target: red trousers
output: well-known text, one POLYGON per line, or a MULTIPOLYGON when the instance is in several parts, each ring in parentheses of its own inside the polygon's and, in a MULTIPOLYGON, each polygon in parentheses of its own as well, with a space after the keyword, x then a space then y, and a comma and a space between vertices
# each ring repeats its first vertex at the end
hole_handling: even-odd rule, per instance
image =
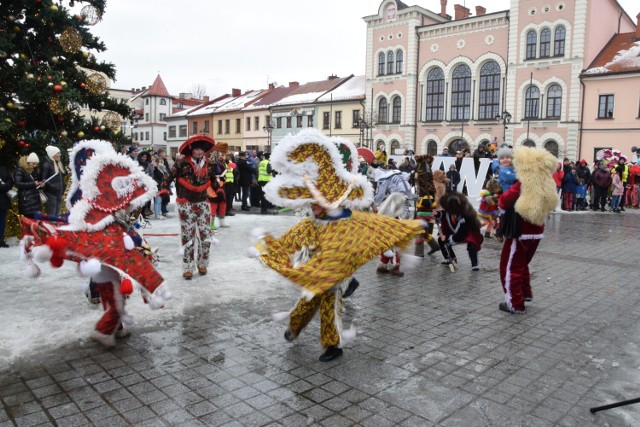
POLYGON ((219 218, 224 218, 226 214, 227 210, 227 205, 225 191, 221 188, 217 188, 219 189, 215 190, 217 197, 214 199, 208 199, 211 207, 211 216, 212 218, 216 216, 219 218))
POLYGON ((500 276, 507 306, 511 309, 518 311, 525 311, 524 298, 532 298, 532 293, 530 281, 529 265, 535 253, 542 235, 527 236, 536 238, 520 239, 505 238, 500 260, 500 276))
POLYGON ((114 288, 117 286, 110 282, 106 282, 97 284, 97 289, 99 293, 105 312, 102 317, 97 323, 95 329, 102 334, 109 335, 113 334, 120 325, 120 315, 116 305, 116 301, 115 298, 119 298, 124 309, 124 298, 119 294, 114 296, 114 288))
MULTIPOLYGON (((380 257, 380 262, 384 264, 387 264, 393 261, 393 257, 388 257, 383 254, 380 257)), ((398 251, 396 251, 395 254, 395 263, 398 268, 400 267, 400 256, 398 251)))

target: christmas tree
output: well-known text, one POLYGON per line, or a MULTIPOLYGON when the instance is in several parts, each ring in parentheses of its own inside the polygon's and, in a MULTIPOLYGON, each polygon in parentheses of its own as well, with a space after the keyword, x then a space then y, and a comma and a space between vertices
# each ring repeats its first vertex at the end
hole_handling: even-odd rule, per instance
POLYGON ((115 68, 113 64, 97 61, 95 54, 106 50, 105 45, 89 32, 89 27, 100 21, 106 5, 105 0, 70 0, 66 5, 62 0, 56 5, 50 0, 1 0, 0 8, 0 158, 4 164, 15 165, 19 156, 34 152, 44 159, 46 145, 56 145, 64 152, 76 142, 83 139, 101 139, 110 141, 117 145, 129 142, 121 130, 121 120, 128 120, 131 112, 127 104, 111 98, 107 92, 107 79, 115 79, 115 68), (101 119, 95 116, 83 117, 80 113, 81 105, 93 112, 106 112, 101 119))

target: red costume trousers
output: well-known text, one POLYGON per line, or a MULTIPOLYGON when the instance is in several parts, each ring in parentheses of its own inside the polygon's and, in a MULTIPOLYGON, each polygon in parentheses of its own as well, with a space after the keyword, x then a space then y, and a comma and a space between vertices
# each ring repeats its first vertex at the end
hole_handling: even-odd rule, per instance
MULTIPOLYGON (((114 295, 114 289, 115 285, 110 282, 106 282, 97 284, 97 289, 99 293, 105 312, 102 317, 97 323, 95 329, 99 332, 106 335, 112 335, 119 326, 120 324, 120 315, 116 305, 115 297, 122 297, 119 295, 114 295)), ((122 299, 122 305, 124 305, 124 299, 122 299)))
MULTIPOLYGON (((388 264, 392 262, 393 262, 394 258, 392 257, 388 257, 383 254, 380 257, 380 262, 383 264, 388 264)), ((399 269, 400 265, 400 256, 398 251, 396 251, 395 254, 395 264, 399 269)))
POLYGON ((525 310, 524 298, 532 298, 532 293, 530 281, 529 265, 536 251, 542 235, 529 235, 522 239, 505 238, 500 260, 500 276, 507 306, 512 310, 521 311, 525 310))
POLYGON ((215 191, 217 196, 215 199, 209 199, 211 210, 211 216, 212 218, 216 216, 219 218, 223 218, 226 216, 227 208, 227 204, 225 192, 222 188, 219 188, 215 191))

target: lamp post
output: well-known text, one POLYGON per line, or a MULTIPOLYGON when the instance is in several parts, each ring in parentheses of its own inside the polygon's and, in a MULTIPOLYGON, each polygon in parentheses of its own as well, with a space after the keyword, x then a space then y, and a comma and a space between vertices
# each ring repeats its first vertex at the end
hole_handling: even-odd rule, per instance
POLYGON ((511 122, 512 116, 509 112, 505 110, 501 114, 497 114, 495 117, 498 124, 503 124, 503 143, 506 143, 506 129, 508 129, 507 125, 511 122))
POLYGON ((270 121, 264 126, 262 127, 263 131, 267 133, 268 139, 268 151, 270 154, 271 150, 271 141, 272 133, 274 128, 271 122, 270 121))

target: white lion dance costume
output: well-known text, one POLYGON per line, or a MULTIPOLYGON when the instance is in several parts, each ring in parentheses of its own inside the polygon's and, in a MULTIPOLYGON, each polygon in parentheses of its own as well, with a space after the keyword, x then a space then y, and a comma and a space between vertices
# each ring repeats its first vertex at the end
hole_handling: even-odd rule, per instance
POLYGON ((331 139, 310 128, 284 138, 275 149, 271 157, 272 166, 279 174, 265 186, 265 195, 273 205, 294 208, 312 208, 313 216, 302 220, 278 238, 259 233, 260 242, 252 252, 268 266, 303 288, 309 296, 301 298, 290 314, 289 327, 285 333, 285 339, 293 341, 319 310, 321 326, 320 342, 327 349, 320 357, 320 361, 326 362, 342 355, 342 329, 341 325, 342 287, 360 266, 390 248, 407 246, 415 237, 423 232, 423 222, 400 220, 379 215, 350 210, 367 208, 373 200, 373 190, 366 177, 357 172, 357 150, 350 141, 336 138, 331 139))
POLYGON ((27 263, 27 272, 32 277, 38 277, 41 269, 33 262, 50 262, 53 267, 60 267, 65 259, 79 263, 79 274, 91 277, 98 285, 105 312, 92 333, 92 337, 106 347, 114 347, 116 334, 124 335, 122 324, 129 324, 134 321, 125 311, 125 297, 133 292, 133 282, 139 284, 145 301, 154 309, 163 307, 165 300, 171 297, 162 277, 154 267, 151 254, 133 242, 141 237, 130 230, 127 221, 129 212, 142 206, 158 191, 155 182, 145 174, 137 163, 125 156, 106 149, 102 141, 84 141, 72 151, 71 164, 74 179, 79 178, 78 182, 72 182, 68 203, 73 205, 70 210, 69 223, 65 224, 21 218, 23 233, 21 244, 21 255, 27 263), (84 167, 75 168, 75 162, 84 163, 84 167))

